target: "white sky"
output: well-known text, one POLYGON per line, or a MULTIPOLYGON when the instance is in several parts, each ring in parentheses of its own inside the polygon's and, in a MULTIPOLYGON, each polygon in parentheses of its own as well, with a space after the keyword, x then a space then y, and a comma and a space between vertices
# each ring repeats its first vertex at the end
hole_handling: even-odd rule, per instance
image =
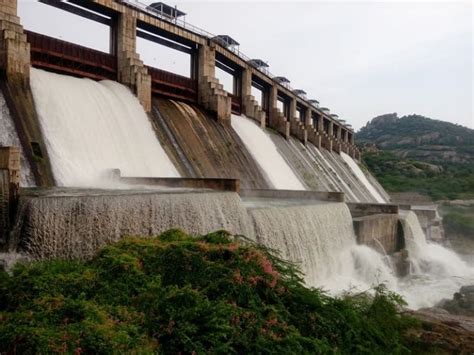
MULTIPOLYGON (((469 1, 269 1, 254 2, 246 1, 196 1, 175 0, 166 2, 188 13, 185 20, 214 34, 229 34, 239 42, 241 51, 250 57, 267 61, 273 74, 284 76, 291 80, 291 87, 304 89, 310 98, 316 98, 325 106, 358 129, 376 115, 393 112, 402 115, 416 113, 474 128, 473 89, 473 3, 469 1)), ((19 0, 19 11, 25 28, 102 50, 108 49, 108 32, 106 27, 31 0, 19 0)), ((188 56, 141 40, 137 48, 145 63, 184 75, 189 75, 188 56)))

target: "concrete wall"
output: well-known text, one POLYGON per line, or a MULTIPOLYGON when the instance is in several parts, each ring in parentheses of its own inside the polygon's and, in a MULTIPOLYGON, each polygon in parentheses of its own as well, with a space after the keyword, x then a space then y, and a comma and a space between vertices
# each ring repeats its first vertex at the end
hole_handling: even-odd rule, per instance
POLYGON ((404 248, 404 240, 398 220, 398 214, 375 214, 370 216, 358 217, 353 219, 354 228, 358 243, 366 245, 384 254, 392 254, 398 252, 404 248))
POLYGON ((10 224, 9 207, 9 174, 8 170, 4 169, 0 169, 0 250, 2 250, 2 247, 6 240, 7 232, 8 234, 10 224))
POLYGON ((20 152, 19 148, 13 147, 0 147, 0 250, 6 241, 7 234, 11 228, 11 224, 14 218, 16 212, 20 179, 20 152))
POLYGON ((375 203, 347 203, 353 217, 357 217, 366 216, 377 214, 398 214, 399 210, 398 205, 381 204, 375 203))
POLYGON ((119 169, 113 169, 113 178, 125 184, 155 186, 162 186, 174 188, 205 189, 209 189, 221 191, 240 192, 240 182, 238 179, 208 178, 171 178, 149 177, 122 177, 119 169))
POLYGON ((265 189, 255 189, 253 190, 243 189, 239 192, 241 197, 248 197, 271 198, 286 199, 309 200, 331 201, 334 202, 344 202, 344 193, 338 192, 310 191, 281 190, 265 189))
POLYGON ((188 104, 167 99, 155 98, 153 102, 152 122, 155 128, 158 138, 167 154, 182 177, 197 178, 235 178, 241 180, 242 188, 253 189, 270 188, 270 184, 236 132, 228 125, 220 124, 212 118, 210 114, 197 105, 188 104))
POLYGON ((50 186, 54 184, 50 163, 41 132, 29 84, 30 70, 30 47, 17 14, 17 0, 0 0, 0 88, 3 93, 26 156, 30 162, 37 186, 50 186))

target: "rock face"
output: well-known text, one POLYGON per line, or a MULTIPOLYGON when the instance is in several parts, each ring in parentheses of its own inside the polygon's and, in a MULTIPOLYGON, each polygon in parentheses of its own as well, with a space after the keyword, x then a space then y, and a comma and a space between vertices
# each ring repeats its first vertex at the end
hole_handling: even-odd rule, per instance
POLYGON ((474 317, 474 285, 467 286, 462 286, 458 293, 457 291, 453 296, 453 300, 444 300, 438 305, 452 314, 474 317))
MULTIPOLYGON (((359 144, 374 144, 379 148, 390 151, 401 158, 418 160, 442 165, 448 162, 457 164, 474 163, 474 130, 458 125, 428 118, 418 115, 403 116, 399 118, 396 113, 377 116, 357 133, 356 139, 359 144)), ((432 165, 427 168, 437 171, 441 168, 436 165, 432 165)))
POLYGON ((474 318, 463 316, 450 314, 445 310, 437 308, 418 310, 408 312, 422 323, 420 328, 411 330, 407 336, 413 341, 413 348, 419 350, 412 353, 439 354, 474 354, 474 318))
POLYGON ((470 285, 461 287, 460 291, 455 293, 452 300, 444 300, 439 303, 438 307, 423 309, 416 311, 410 311, 410 313, 421 322, 421 327, 416 330, 412 330, 409 335, 421 350, 426 353, 472 354, 474 353, 474 285, 470 285))

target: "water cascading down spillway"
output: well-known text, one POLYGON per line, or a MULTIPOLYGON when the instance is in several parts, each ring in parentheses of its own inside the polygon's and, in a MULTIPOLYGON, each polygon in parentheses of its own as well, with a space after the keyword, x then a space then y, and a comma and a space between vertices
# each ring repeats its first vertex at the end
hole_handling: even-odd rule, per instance
POLYGON ((437 302, 443 298, 450 299, 454 293, 458 291, 461 286, 474 283, 474 267, 470 266, 454 252, 437 243, 427 241, 417 216, 413 211, 402 213, 401 220, 406 242, 406 248, 409 254, 410 270, 410 275, 401 280, 399 291, 406 299, 409 305, 416 308, 433 306, 437 302))
POLYGON ((111 81, 96 82, 88 79, 80 79, 31 68, 31 86, 42 131, 51 160, 53 172, 57 186, 102 186, 104 177, 108 169, 120 169, 124 176, 159 177, 177 177, 179 174, 160 145, 147 116, 137 99, 124 85, 111 81))
POLYGON ((261 168, 275 189, 296 190, 305 190, 304 186, 292 170, 278 150, 267 133, 263 130, 253 121, 244 116, 232 115, 231 123, 233 128, 237 133, 261 168))
POLYGON ((261 205, 257 202, 252 202, 248 204, 249 214, 254 225, 256 240, 270 248, 279 251, 284 259, 289 260, 299 265, 304 274, 305 281, 309 286, 322 287, 336 293, 340 291, 355 287, 361 290, 367 289, 378 280, 394 287, 396 283, 395 277, 381 255, 366 246, 357 245, 352 223, 352 218, 346 203, 309 203, 305 205, 300 202, 293 205, 282 205, 269 207, 261 205))

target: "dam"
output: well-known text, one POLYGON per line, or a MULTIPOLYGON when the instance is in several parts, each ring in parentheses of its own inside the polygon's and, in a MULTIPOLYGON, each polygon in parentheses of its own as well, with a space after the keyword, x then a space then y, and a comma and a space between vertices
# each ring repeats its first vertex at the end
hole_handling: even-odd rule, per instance
POLYGON ((0 244, 2 252, 20 254, 30 259, 88 259, 104 246, 130 235, 154 236, 170 228, 179 228, 196 235, 222 229, 245 236, 276 250, 285 258, 299 265, 309 285, 339 292, 355 287, 362 290, 381 282, 405 296, 413 307, 431 306, 439 295, 419 298, 412 290, 423 293, 442 278, 444 287, 443 296, 474 277, 474 271, 456 256, 441 246, 432 247, 418 227, 419 222, 412 212, 404 214, 373 177, 361 165, 352 127, 298 89, 294 90, 282 77, 271 74, 263 61, 249 58, 235 48, 235 41, 224 35, 214 35, 181 21, 173 11, 151 9, 137 1, 37 1, 41 6, 52 7, 100 23, 109 29, 111 41, 107 53, 22 28, 17 1, 0 0, 0 68, 2 79, 0 90, 0 195, 1 199, 0 244), (189 54, 191 63, 189 78, 144 64, 137 50, 137 39, 143 39, 189 54), (233 77, 233 91, 225 91, 216 74, 216 69, 224 70, 233 77), (413 287, 413 277, 426 278, 425 286, 413 287), (255 88, 262 93, 260 99, 251 95, 255 88))

